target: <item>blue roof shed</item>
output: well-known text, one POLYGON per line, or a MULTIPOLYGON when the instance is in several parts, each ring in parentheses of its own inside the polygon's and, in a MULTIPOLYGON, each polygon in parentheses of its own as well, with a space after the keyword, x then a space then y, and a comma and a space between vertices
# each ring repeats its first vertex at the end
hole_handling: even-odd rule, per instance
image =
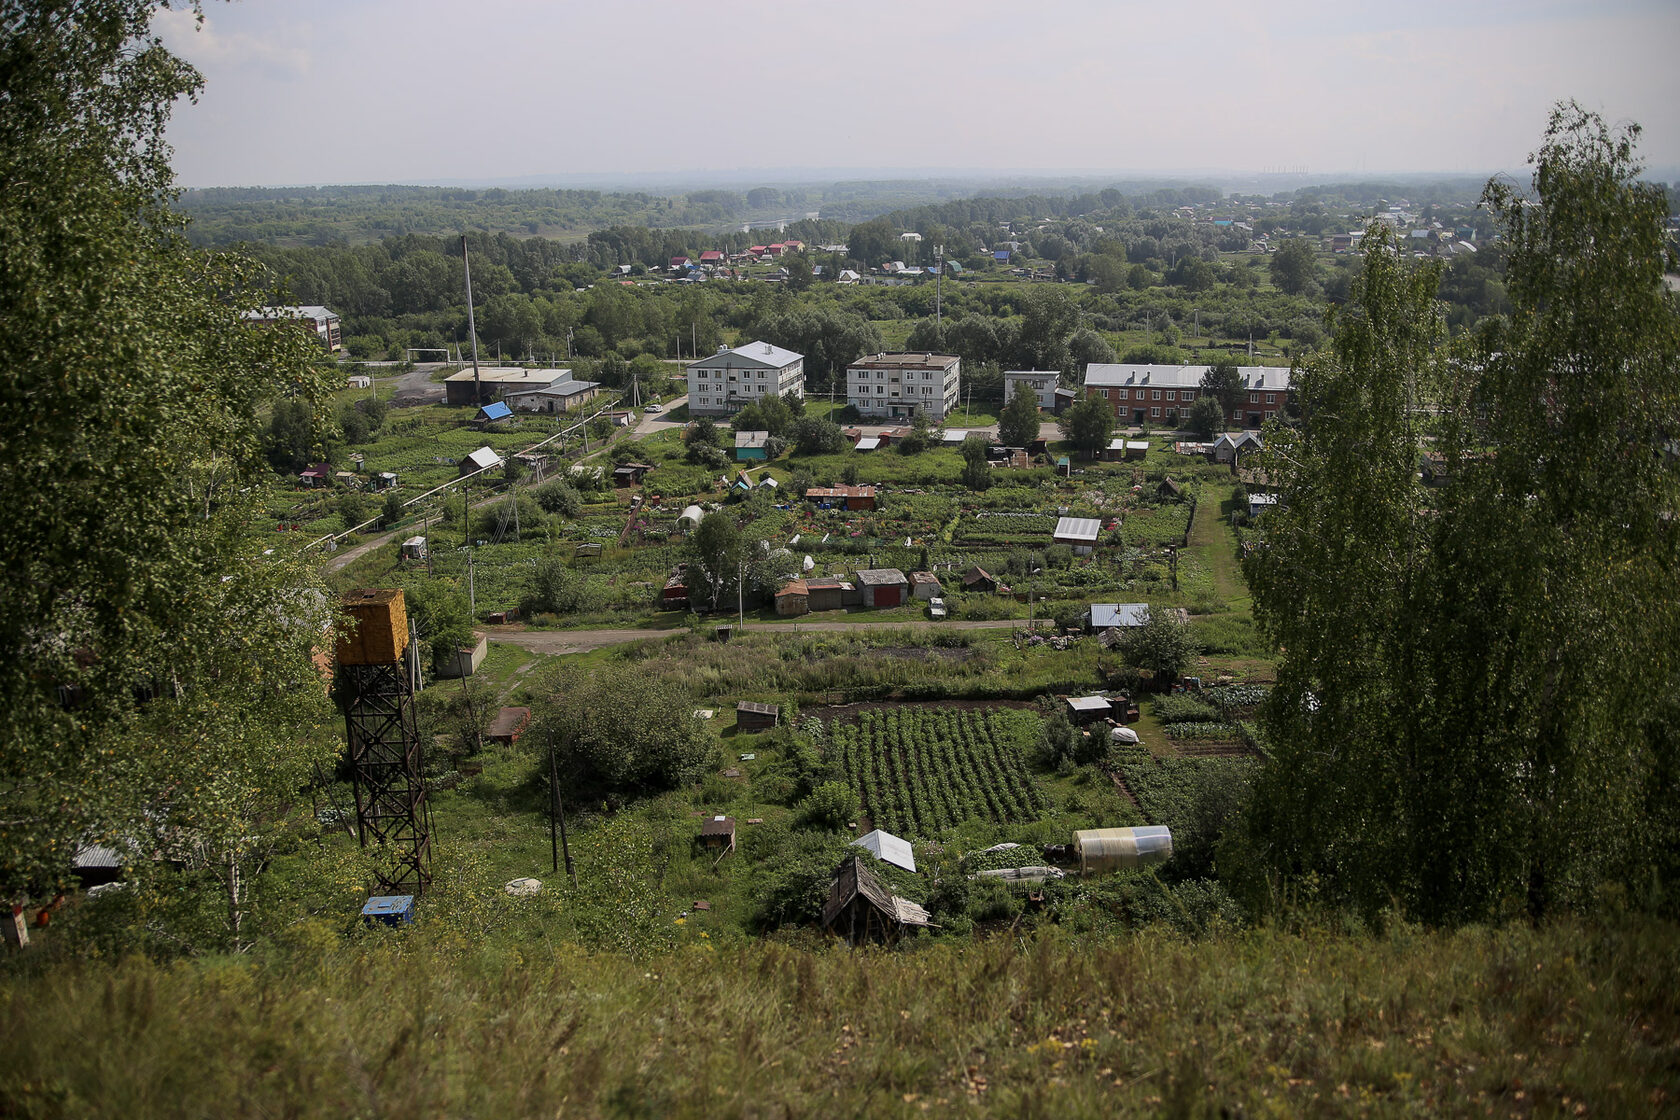
POLYGON ((509 419, 513 416, 510 406, 506 402, 498 401, 486 405, 481 408, 475 419, 484 422, 491 422, 509 419))

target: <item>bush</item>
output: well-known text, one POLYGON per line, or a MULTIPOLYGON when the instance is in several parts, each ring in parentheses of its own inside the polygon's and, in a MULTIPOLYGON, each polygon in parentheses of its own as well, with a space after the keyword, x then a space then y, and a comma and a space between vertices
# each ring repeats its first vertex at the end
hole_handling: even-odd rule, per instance
POLYGON ((1219 722, 1221 713, 1214 706, 1195 696, 1188 694, 1174 694, 1160 697, 1155 700, 1153 708, 1155 717, 1163 724, 1198 722, 1219 722))
POLYGON ((846 783, 839 781, 826 781, 816 787, 811 794, 800 806, 801 822, 808 826, 832 831, 843 829, 856 818, 858 807, 857 797, 846 783))
POLYGON ((583 502, 579 491, 565 481, 556 479, 546 483, 536 489, 534 495, 540 507, 547 512, 560 514, 568 518, 575 519, 582 515, 583 502))

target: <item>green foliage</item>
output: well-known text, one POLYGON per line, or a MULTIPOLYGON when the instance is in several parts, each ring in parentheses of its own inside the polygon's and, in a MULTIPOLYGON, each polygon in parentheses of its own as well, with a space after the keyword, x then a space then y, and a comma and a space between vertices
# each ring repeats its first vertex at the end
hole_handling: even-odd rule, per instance
POLYGON ((288 549, 255 563, 247 527, 264 519, 260 497, 270 478, 258 415, 285 395, 302 432, 330 386, 313 341, 297 331, 248 329, 238 314, 274 301, 247 258, 193 254, 169 205, 173 183, 164 134, 171 104, 199 89, 198 75, 149 34, 155 6, 142 0, 85 0, 79 3, 9 6, 0 34, 5 109, 0 118, 0 352, 6 356, 0 435, 8 466, 2 482, 12 523, 0 544, 0 634, 10 655, 0 672, 0 895, 9 899, 63 880, 80 841, 96 837, 129 852, 145 874, 163 850, 182 861, 184 878, 144 875, 136 887, 136 916, 154 923, 151 945, 243 951, 261 870, 289 832, 298 788, 332 748, 311 732, 328 714, 310 654, 332 619, 314 569, 288 549), (173 893, 196 917, 181 928, 161 905, 173 893))
POLYGON ((1058 427, 1064 438, 1072 444, 1075 451, 1087 459, 1095 459, 1107 445, 1114 427, 1115 418, 1110 403, 1101 397, 1086 396, 1067 408, 1057 420, 1058 427))
POLYGON ((812 827, 833 831, 843 829, 856 818, 858 807, 858 798, 849 785, 843 781, 826 781, 816 787, 799 807, 801 819, 812 827))
POLYGON ((532 689, 538 718, 533 733, 536 742, 553 744, 562 778, 572 793, 631 795, 671 788, 698 780, 716 759, 716 742, 692 716, 693 704, 687 693, 667 679, 637 672, 633 666, 620 664, 583 669, 566 664, 546 674, 532 689))
POLYGON ((557 514, 573 519, 579 518, 583 513, 583 503, 581 494, 569 483, 560 479, 554 479, 536 488, 533 495, 542 509, 547 512, 557 514))
POLYGON ((538 561, 532 576, 530 587, 520 604, 521 613, 529 616, 539 613, 569 614, 598 609, 601 601, 587 577, 557 557, 545 557, 538 561))
POLYGON ((313 463, 319 455, 320 435, 316 425, 315 412, 306 400, 289 399, 277 402, 274 406, 264 436, 264 447, 269 462, 277 472, 295 475, 313 463))
POLYGON ((374 504, 368 497, 360 492, 352 490, 347 490, 338 495, 335 505, 347 531, 374 518, 374 504))
POLYGON ((1284 875, 1319 875, 1333 897, 1373 913, 1397 898, 1408 911, 1435 920, 1478 920, 1520 907, 1535 915, 1592 904, 1613 883, 1645 894, 1675 837, 1649 808, 1664 781, 1667 734, 1653 730, 1649 698, 1671 693, 1677 665, 1667 635, 1680 624, 1672 591, 1680 565, 1668 516, 1680 505, 1680 471, 1660 448, 1680 426, 1680 318, 1661 285, 1666 199, 1639 179, 1631 128, 1617 135, 1575 106, 1559 106, 1535 162, 1534 199, 1495 181, 1486 194, 1507 246, 1511 321, 1489 323, 1460 360, 1446 360, 1435 269, 1411 270, 1383 233, 1369 233, 1351 313, 1333 317, 1333 355, 1308 365, 1301 380, 1303 430, 1269 439, 1261 463, 1283 480, 1287 503, 1247 563, 1259 620, 1286 652, 1263 720, 1278 761, 1255 798, 1256 843, 1284 875), (1417 448, 1425 441, 1448 462, 1452 482, 1428 493, 1415 482, 1417 448))
POLYGON ((983 491, 990 488, 993 481, 991 469, 988 464, 986 440, 982 436, 971 435, 966 438, 961 446, 961 453, 964 463, 962 478, 964 485, 975 491, 983 491))
POLYGON ((1029 820, 1046 802, 1024 767, 1025 736, 1037 740, 1036 717, 1018 712, 983 714, 965 710, 908 708, 888 711, 864 710, 857 724, 836 722, 830 727, 830 749, 847 774, 851 787, 876 827, 907 836, 929 836, 975 817, 1001 822, 1029 820))
POLYGON ((797 453, 802 455, 837 454, 844 450, 846 441, 840 425, 818 417, 802 417, 793 426, 793 439, 797 453))
POLYGON ((1157 720, 1164 724, 1191 722, 1215 722, 1219 720, 1220 711, 1194 693, 1166 694, 1155 699, 1151 710, 1157 720))
POLYGON ((1317 268, 1315 252, 1310 241, 1304 237, 1285 238, 1269 259, 1269 269, 1273 284, 1290 295, 1298 295, 1307 292, 1313 283, 1317 268))
POLYGON ((1022 382, 1017 384, 1015 395, 1004 407, 998 426, 999 442, 1008 447, 1025 447, 1037 438, 1039 429, 1039 410, 1036 396, 1029 384, 1022 382))
POLYGON ((1189 626, 1179 620, 1171 610, 1150 608, 1142 625, 1128 628, 1122 634, 1120 649, 1129 664, 1153 673, 1157 679, 1175 680, 1200 650, 1189 626))
POLYGON ((1188 426, 1205 440, 1210 440, 1225 429, 1225 417, 1229 414, 1215 397, 1207 395, 1199 396, 1190 409, 1187 418, 1188 426))

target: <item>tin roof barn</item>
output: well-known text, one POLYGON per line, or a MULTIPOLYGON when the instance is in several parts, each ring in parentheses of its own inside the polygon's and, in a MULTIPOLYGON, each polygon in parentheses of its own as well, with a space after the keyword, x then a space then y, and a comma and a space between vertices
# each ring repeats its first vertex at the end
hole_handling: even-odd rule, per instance
POLYGON ((734 850, 735 846, 736 827, 733 818, 721 815, 715 815, 703 823, 699 838, 701 843, 708 847, 724 847, 725 852, 734 850))
POLYGON ((929 913, 920 905, 891 894, 868 868, 852 856, 841 865, 823 909, 822 927, 854 944, 873 941, 889 944, 896 942, 906 931, 931 926, 929 913))
POLYGON ((852 845, 864 848, 883 861, 913 872, 917 870, 911 844, 906 840, 890 833, 877 829, 866 834, 853 841, 852 845))

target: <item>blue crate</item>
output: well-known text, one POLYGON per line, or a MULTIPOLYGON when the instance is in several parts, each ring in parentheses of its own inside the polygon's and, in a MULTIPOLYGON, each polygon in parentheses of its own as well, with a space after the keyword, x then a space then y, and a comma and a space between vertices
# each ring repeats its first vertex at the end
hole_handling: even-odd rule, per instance
POLYGON ((414 898, 411 894, 399 896, 382 896, 370 897, 360 913, 363 920, 371 924, 377 922, 392 926, 412 924, 414 915, 414 898))

